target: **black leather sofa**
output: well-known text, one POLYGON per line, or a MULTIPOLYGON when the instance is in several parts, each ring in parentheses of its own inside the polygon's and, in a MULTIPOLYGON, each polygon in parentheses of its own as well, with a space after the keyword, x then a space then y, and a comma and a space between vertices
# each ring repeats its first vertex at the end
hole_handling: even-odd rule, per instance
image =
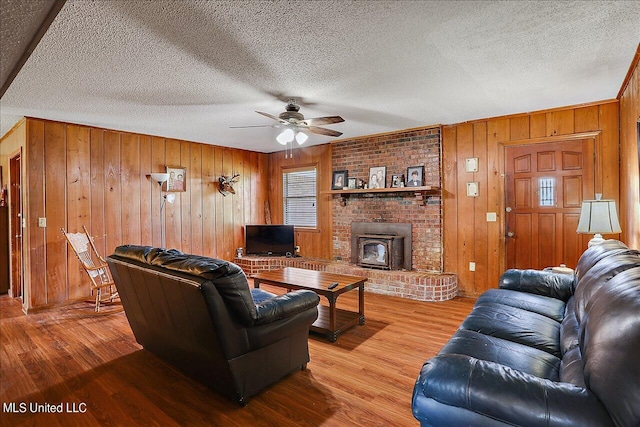
POLYGON ((551 271, 509 270, 502 275, 498 289, 491 289, 480 296, 469 315, 441 351, 423 365, 413 390, 412 411, 423 426, 640 426, 640 253, 617 241, 609 240, 584 252, 579 261, 574 275, 557 274, 551 271))
POLYGON ((185 373, 244 405, 249 397, 294 371, 305 368, 309 360, 308 343, 309 326, 317 319, 319 298, 313 291, 297 291, 278 296, 259 289, 250 289, 245 274, 237 265, 226 261, 145 246, 124 245, 117 248, 107 259, 129 323, 138 343, 148 350, 185 373))

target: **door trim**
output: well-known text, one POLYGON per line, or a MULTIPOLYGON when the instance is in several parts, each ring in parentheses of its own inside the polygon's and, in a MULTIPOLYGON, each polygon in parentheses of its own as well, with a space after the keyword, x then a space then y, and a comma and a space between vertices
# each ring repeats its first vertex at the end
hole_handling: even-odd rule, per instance
POLYGON ((577 140, 584 139, 599 139, 602 131, 593 131, 591 132, 575 133, 573 134, 534 138, 530 139, 514 140, 498 142, 501 146, 528 145, 540 143, 547 143, 567 141, 577 140))

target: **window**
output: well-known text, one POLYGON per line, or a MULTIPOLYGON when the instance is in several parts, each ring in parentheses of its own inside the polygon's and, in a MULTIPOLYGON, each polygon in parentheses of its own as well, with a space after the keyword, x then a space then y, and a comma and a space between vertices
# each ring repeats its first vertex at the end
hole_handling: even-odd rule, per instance
POLYGON ((544 207, 551 207, 555 206, 555 178, 539 178, 539 206, 544 207))
POLYGON ((292 225, 300 227, 308 227, 315 228, 317 225, 317 202, 316 179, 316 167, 291 170, 283 173, 283 221, 285 225, 292 225))

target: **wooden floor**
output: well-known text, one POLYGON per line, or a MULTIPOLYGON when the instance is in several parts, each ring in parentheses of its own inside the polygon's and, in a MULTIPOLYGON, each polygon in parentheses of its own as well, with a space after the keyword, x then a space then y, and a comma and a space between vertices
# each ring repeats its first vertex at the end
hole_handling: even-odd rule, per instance
MULTIPOLYGON (((136 343, 124 313, 93 316, 90 304, 78 304, 27 315, 21 312, 19 301, 5 295, 0 298, 0 400, 3 406, 0 421, 1 426, 128 426, 137 425, 156 426, 417 426, 410 405, 414 382, 424 361, 437 353, 470 311, 475 300, 459 298, 446 302, 429 303, 365 293, 366 325, 350 328, 334 343, 312 334, 309 341, 311 360, 306 371, 296 372, 250 399, 246 407, 242 407, 182 374, 144 350, 136 343), (47 404, 74 412, 59 414, 31 412, 35 404, 47 404), (8 405, 15 402, 15 409, 26 408, 26 413, 7 413, 8 405)), ((357 308, 357 292, 349 292, 338 299, 339 308, 357 308)), ((282 291, 265 286, 270 292, 282 291)))

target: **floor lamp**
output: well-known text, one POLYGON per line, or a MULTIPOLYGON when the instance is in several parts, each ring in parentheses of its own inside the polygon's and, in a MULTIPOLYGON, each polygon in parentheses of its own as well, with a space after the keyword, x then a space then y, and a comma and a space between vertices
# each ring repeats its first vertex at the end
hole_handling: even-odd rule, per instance
POLYGON ((161 230, 161 244, 162 248, 166 248, 165 226, 165 222, 164 209, 166 202, 173 203, 175 200, 175 194, 163 194, 162 186, 169 178, 169 173, 151 173, 151 178, 159 184, 160 190, 160 208, 161 230))

